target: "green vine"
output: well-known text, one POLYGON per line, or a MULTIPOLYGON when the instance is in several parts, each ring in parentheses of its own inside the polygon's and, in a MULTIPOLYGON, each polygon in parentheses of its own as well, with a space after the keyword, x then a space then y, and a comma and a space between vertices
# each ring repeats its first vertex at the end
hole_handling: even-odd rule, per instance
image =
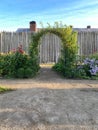
POLYGON ((38 47, 40 43, 40 38, 44 35, 48 33, 52 33, 58 36, 61 40, 61 46, 62 50, 61 51, 61 55, 59 60, 57 64, 55 64, 54 69, 55 67, 58 71, 58 67, 56 66, 60 65, 60 67, 61 67, 59 71, 63 73, 63 75, 67 77, 71 77, 71 72, 73 68, 76 61, 76 56, 78 48, 77 45, 77 33, 73 31, 72 27, 70 26, 61 25, 57 23, 56 22, 54 27, 49 26, 48 28, 45 28, 41 30, 35 34, 32 35, 32 44, 31 42, 29 52, 31 57, 36 59, 36 61, 39 65, 38 59, 39 61, 38 54, 38 47))

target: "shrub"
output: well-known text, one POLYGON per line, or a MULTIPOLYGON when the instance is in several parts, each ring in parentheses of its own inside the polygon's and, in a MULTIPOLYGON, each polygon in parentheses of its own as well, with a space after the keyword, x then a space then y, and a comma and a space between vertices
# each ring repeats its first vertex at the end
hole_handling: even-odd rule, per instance
POLYGON ((19 78, 24 78, 24 68, 19 68, 16 73, 16 77, 19 78))
POLYGON ((1 54, 0 57, 0 74, 3 75, 7 75, 9 72, 9 70, 11 66, 10 67, 11 62, 10 59, 10 55, 6 54, 1 54))
POLYGON ((80 65, 77 65, 76 69, 73 74, 75 76, 73 77, 84 78, 93 78, 93 80, 95 76, 95 80, 97 76, 98 78, 98 60, 94 59, 87 58, 85 59, 84 60, 80 65))
POLYGON ((0 58, 0 75, 3 76, 9 77, 22 78, 27 78, 33 76, 38 72, 39 68, 39 67, 38 63, 37 63, 35 58, 33 58, 26 54, 24 52, 21 47, 21 50, 19 46, 18 49, 17 49, 13 51, 13 50, 11 51, 7 54, 2 55, 1 53, 0 58))
POLYGON ((31 77, 35 75, 32 69, 30 68, 26 68, 24 71, 24 77, 27 78, 31 77), (33 72, 33 73, 32 74, 32 72, 33 72))
POLYGON ((77 54, 77 49, 78 49, 77 45, 76 41, 77 43, 77 37, 76 39, 77 34, 74 32, 73 31, 71 27, 67 27, 63 29, 63 34, 62 38, 63 37, 62 41, 62 45, 61 56, 57 64, 53 66, 55 67, 53 68, 57 71, 59 71, 67 78, 72 78, 72 72, 75 67, 76 58, 77 54))
POLYGON ((84 69, 88 77, 89 75, 90 77, 95 75, 96 76, 98 72, 98 60, 94 59, 92 59, 86 58, 84 61, 83 69, 84 69))

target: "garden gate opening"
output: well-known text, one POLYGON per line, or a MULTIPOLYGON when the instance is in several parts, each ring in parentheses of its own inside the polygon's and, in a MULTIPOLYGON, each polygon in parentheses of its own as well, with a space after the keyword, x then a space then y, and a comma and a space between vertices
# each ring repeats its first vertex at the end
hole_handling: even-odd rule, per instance
POLYGON ((40 64, 48 64, 57 63, 61 53, 61 39, 56 35, 52 33, 46 33, 48 34, 44 34, 40 39, 39 52, 39 58, 40 64))

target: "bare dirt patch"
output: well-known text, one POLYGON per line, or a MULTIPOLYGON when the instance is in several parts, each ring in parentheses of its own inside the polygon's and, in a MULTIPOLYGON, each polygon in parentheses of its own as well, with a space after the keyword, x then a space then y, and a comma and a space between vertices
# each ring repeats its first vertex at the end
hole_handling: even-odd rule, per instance
POLYGON ((1 95, 0 96, 0 130, 54 130, 98 130, 98 81, 90 80, 71 80, 65 79, 53 71, 51 70, 51 66, 46 67, 42 65, 42 68, 39 73, 39 74, 36 78, 30 79, 17 79, 19 80, 13 79, 15 80, 7 79, 0 79, 0 84, 9 87, 17 89, 16 91, 12 91, 12 92, 1 95))

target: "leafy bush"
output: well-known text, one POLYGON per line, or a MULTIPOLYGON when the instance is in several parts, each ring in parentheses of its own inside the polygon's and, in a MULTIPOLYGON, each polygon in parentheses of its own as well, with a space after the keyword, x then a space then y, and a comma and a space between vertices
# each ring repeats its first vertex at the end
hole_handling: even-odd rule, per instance
POLYGON ((22 47, 21 50, 19 46, 18 49, 13 51, 13 50, 11 51, 7 54, 0 54, 0 75, 3 76, 9 77, 22 78, 28 78, 32 76, 36 75, 36 73, 37 73, 39 69, 39 65, 36 59, 29 56, 30 55, 25 54, 23 50, 22 51, 22 47))
POLYGON ((6 75, 8 72, 10 68, 10 62, 11 64, 10 60, 10 56, 7 54, 0 54, 0 75, 6 75))
POLYGON ((26 68, 24 71, 24 77, 27 78, 34 76, 35 74, 31 68, 26 68), (33 72, 33 73, 32 74, 32 72, 33 72))
POLYGON ((57 64, 55 64, 53 68, 57 71, 64 75, 66 78, 72 78, 72 76, 73 72, 72 72, 75 67, 77 54, 77 48, 78 50, 77 43, 77 33, 73 31, 74 30, 70 27, 67 27, 67 26, 62 29, 60 29, 60 31, 64 32, 60 34, 62 34, 62 40, 61 38, 62 42, 62 45, 61 56, 57 64))
POLYGON ((16 73, 16 77, 19 78, 24 78, 24 68, 19 68, 16 73))
POLYGON ((98 60, 94 59, 87 58, 85 59, 84 60, 81 64, 76 66, 76 68, 73 72, 73 77, 76 78, 83 78, 96 79, 97 76, 98 78, 98 60))
POLYGON ((89 75, 91 77, 92 76, 96 76, 98 72, 98 60, 94 59, 92 59, 86 58, 84 61, 83 69, 84 69, 88 77, 89 75))

